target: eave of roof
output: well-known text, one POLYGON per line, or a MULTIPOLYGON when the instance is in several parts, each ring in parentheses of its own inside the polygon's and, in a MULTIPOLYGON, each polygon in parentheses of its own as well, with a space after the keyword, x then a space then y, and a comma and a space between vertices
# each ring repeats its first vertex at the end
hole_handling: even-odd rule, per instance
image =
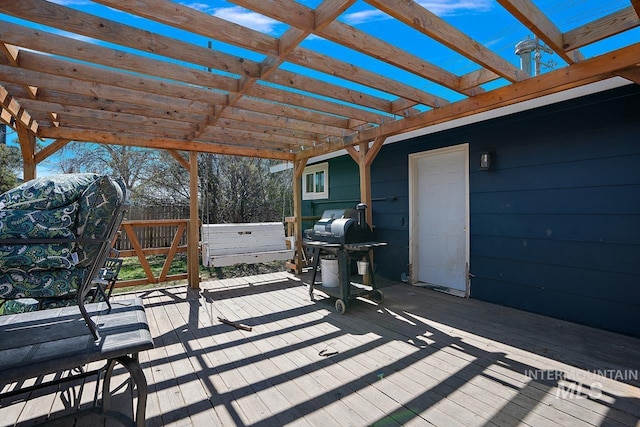
MULTIPOLYGON (((469 116, 460 118, 400 134, 389 137, 385 140, 384 145, 399 143, 415 138, 440 132, 468 125, 546 106, 570 100, 593 94, 628 85, 634 84, 628 80, 621 77, 614 77, 605 80, 532 99, 515 104, 490 110, 469 116)), ((308 164, 316 163, 343 156, 348 154, 346 150, 340 150, 313 157, 309 159, 308 164)))

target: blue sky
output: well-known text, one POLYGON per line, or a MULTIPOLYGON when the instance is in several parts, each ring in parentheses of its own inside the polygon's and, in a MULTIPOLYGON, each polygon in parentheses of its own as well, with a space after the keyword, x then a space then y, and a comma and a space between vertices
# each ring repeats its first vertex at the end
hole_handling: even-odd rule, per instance
MULTIPOLYGON (((511 16, 494 0, 430 0, 417 2, 515 65, 519 65, 519 59, 514 52, 515 44, 531 35, 530 31, 511 16)), ((434 64, 460 75, 476 70, 480 67, 464 57, 391 18, 360 0, 339 17, 340 22, 353 26, 366 33, 376 36, 434 64)), ((462 96, 426 80, 312 35, 302 43, 303 47, 322 52, 358 66, 390 77, 453 101, 462 96)), ((534 0, 535 5, 544 12, 561 31, 567 31, 623 8, 630 6, 629 0, 534 0)), ((284 33, 288 26, 225 1, 215 0, 183 0, 177 2, 201 11, 276 37, 284 33)), ((182 31, 105 7, 86 0, 55 0, 56 3, 90 13, 98 13, 110 19, 182 40, 187 36, 190 43, 207 46, 208 40, 201 36, 189 35, 182 31)), ((587 58, 640 40, 640 30, 636 29, 581 49, 587 58)), ((303 69, 295 65, 286 63, 281 68, 307 74, 320 79, 392 99, 392 95, 382 93, 320 73, 303 69)), ((212 48, 258 61, 264 57, 215 41, 212 48)), ((556 68, 566 65, 558 56, 546 54, 542 61, 556 68)), ((317 7, 323 0, 300 0, 299 2, 311 8, 317 7)), ((58 34, 65 34, 57 29, 42 28, 58 34)), ((10 17, 1 17, 12 22, 25 23, 10 17)), ((500 82, 487 84, 487 89, 498 86, 500 82)), ((57 161, 54 157, 46 162, 51 166, 57 161)), ((12 141, 16 137, 10 133, 7 140, 12 141)), ((121 50, 132 50, 119 46, 112 46, 121 50)), ((103 45, 109 44, 94 41, 103 45)))
MULTIPOLYGON (((519 65, 519 59, 514 52, 515 44, 531 35, 530 31, 510 15, 494 0, 429 0, 417 2, 515 65, 519 65)), ((340 16, 339 20, 364 32, 376 36, 434 64, 460 75, 476 70, 479 66, 457 53, 419 33, 360 0, 340 16)), ((542 10, 561 31, 567 31, 630 5, 629 0, 534 0, 535 4, 542 10)), ((302 43, 303 47, 319 51, 366 69, 388 76, 454 101, 457 95, 428 81, 320 38, 312 34, 302 43)), ((228 20, 275 37, 282 35, 289 26, 226 1, 216 0, 177 0, 176 2, 215 16, 228 20)), ((102 6, 87 0, 50 0, 56 3, 91 13, 98 13, 113 20, 179 39, 187 37, 189 42, 204 46, 209 42, 206 38, 137 17, 102 6)), ((587 58, 640 39, 640 29, 636 29, 604 41, 581 49, 587 58)), ((215 41, 212 48, 258 61, 264 56, 215 41)), ((306 73, 320 79, 350 85, 335 78, 285 63, 282 67, 293 71, 306 73)), ((556 68, 566 65, 558 56, 546 54, 543 60, 556 68)), ((312 8, 317 7, 323 0, 302 0, 298 2, 312 8)), ((358 90, 367 91, 371 89, 353 85, 358 90)), ((59 34, 64 32, 43 28, 59 34)), ((112 47, 123 50, 131 50, 118 46, 112 47)), ((391 96, 374 92, 378 96, 391 96)))
MULTIPOLYGON (((514 64, 519 63, 514 51, 515 44, 531 35, 530 31, 512 17, 494 0, 430 0, 417 2, 514 64)), ((461 74, 478 69, 477 65, 436 42, 430 40, 403 24, 399 23, 360 0, 339 17, 340 21, 383 39, 448 70, 461 74)), ((629 0, 534 0, 535 4, 564 32, 631 5, 629 0)), ((228 20, 275 37, 282 35, 288 26, 272 19, 222 0, 180 0, 176 2, 215 16, 228 20)), ((57 3, 89 12, 100 10, 103 15, 124 23, 163 33, 170 37, 183 38, 185 33, 170 27, 155 23, 104 7, 87 0, 52 0, 57 3)), ((309 36, 302 46, 337 56, 346 61, 359 61, 358 55, 352 51, 343 49, 328 41, 316 36, 309 36)), ((582 48, 587 57, 596 55, 617 46, 628 44, 630 39, 640 40, 640 31, 633 30, 591 47, 582 48)), ((214 48, 244 57, 248 52, 214 41, 214 48)), ((298 2, 312 8, 317 7, 323 0, 302 0, 298 2)), ((377 72, 386 65, 376 62, 362 64, 377 72)), ((192 35, 190 41, 195 44, 206 45, 207 39, 192 35)), ((565 65, 556 55, 548 59, 565 65)), ((261 55, 253 55, 256 60, 261 60, 261 55)))

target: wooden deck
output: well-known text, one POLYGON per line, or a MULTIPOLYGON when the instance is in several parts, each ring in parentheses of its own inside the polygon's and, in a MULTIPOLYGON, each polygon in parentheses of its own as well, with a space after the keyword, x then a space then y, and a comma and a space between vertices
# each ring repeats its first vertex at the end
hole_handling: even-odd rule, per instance
MULTIPOLYGON (((149 426, 266 426, 297 425, 318 426, 417 425, 434 426, 640 426, 640 340, 472 300, 468 300, 405 284, 395 284, 384 289, 385 300, 381 305, 357 300, 344 316, 334 312, 333 301, 320 296, 311 303, 305 283, 286 272, 203 283, 201 292, 188 291, 184 287, 138 292, 145 302, 156 348, 140 355, 150 388, 147 416, 149 426), (219 322, 218 316, 253 327, 250 333, 219 322)), ((41 392, 1 402, 0 425, 44 423, 48 418, 90 404, 96 390, 93 382, 60 387, 57 392, 41 392)), ((124 405, 130 392, 127 381, 123 381, 113 405, 124 405)), ((86 417, 77 421, 78 426, 95 425, 102 420, 86 417)))

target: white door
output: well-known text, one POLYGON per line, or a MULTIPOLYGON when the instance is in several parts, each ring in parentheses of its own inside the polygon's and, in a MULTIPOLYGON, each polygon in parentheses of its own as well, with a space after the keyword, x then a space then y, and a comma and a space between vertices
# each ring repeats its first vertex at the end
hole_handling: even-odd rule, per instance
POLYGON ((467 295, 468 225, 468 146, 464 144, 459 146, 412 155, 410 161, 412 189, 411 193, 412 203, 412 252, 413 280, 438 287, 457 295, 467 295))

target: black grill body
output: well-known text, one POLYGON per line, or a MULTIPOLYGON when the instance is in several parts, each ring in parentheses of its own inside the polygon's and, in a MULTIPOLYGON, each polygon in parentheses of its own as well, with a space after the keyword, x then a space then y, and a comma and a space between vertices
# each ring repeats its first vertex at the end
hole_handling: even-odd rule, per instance
POLYGON ((322 218, 315 224, 313 228, 305 231, 305 235, 306 239, 321 242, 343 244, 365 242, 373 240, 373 233, 366 221, 366 217, 365 212, 366 208, 366 204, 359 204, 356 209, 330 210, 323 212, 322 218))
POLYGON ((367 297, 377 302, 382 302, 382 292, 376 288, 372 265, 371 249, 387 245, 381 242, 373 242, 373 233, 366 221, 366 204, 357 204, 356 209, 336 210, 329 210, 324 212, 321 219, 314 225, 313 229, 306 230, 303 245, 312 251, 313 263, 313 273, 309 289, 309 297, 314 300, 313 289, 319 285, 326 294, 336 298, 336 310, 343 314, 352 300, 360 296, 367 297), (321 256, 326 259, 337 260, 339 287, 326 287, 320 284, 316 284, 316 277, 321 256), (352 282, 352 275, 353 267, 358 261, 363 263, 366 271, 361 273, 358 265, 358 274, 362 276, 362 282, 359 286, 352 282), (364 283, 366 274, 368 283, 364 283))

